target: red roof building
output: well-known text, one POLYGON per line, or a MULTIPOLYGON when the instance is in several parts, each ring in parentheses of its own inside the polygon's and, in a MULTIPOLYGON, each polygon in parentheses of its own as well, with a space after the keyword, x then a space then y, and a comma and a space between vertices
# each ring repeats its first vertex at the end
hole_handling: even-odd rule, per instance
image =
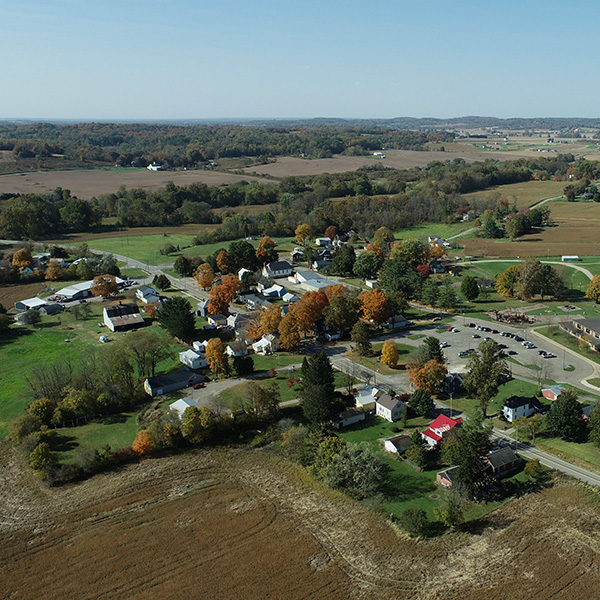
POLYGON ((435 447, 442 438, 445 433, 458 425, 462 424, 462 418, 454 419, 441 414, 430 424, 430 428, 422 432, 422 436, 430 447, 435 447))

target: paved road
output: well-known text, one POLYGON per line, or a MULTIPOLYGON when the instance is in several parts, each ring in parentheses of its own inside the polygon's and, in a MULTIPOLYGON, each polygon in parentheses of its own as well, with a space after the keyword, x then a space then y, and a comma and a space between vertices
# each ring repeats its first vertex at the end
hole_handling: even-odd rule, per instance
MULTIPOLYGON (((574 465, 552 455, 515 440, 501 430, 494 428, 492 439, 514 449, 526 458, 539 459, 541 464, 592 485, 600 487, 600 475, 574 465)), ((403 391, 409 391, 407 387, 402 387, 404 382, 408 383, 405 373, 401 373, 388 376, 382 376, 361 365, 357 365, 343 356, 334 356, 331 361, 336 369, 349 373, 360 380, 371 383, 376 380, 379 385, 389 386, 399 393, 403 391)), ((436 401, 436 407, 444 412, 448 412, 450 408, 448 404, 436 401)), ((452 416, 467 418, 464 414, 454 410, 452 416)))
POLYGON ((563 460, 521 442, 517 442, 500 430, 494 428, 492 437, 516 450, 520 454, 527 458, 539 460, 541 464, 548 467, 562 472, 572 477, 594 486, 600 487, 600 476, 592 472, 576 466, 563 460))

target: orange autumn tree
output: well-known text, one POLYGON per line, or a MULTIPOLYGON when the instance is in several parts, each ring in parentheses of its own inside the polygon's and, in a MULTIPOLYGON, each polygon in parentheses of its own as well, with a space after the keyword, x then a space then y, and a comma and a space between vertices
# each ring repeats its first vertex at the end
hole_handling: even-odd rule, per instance
POLYGON ((277 253, 275 250, 276 243, 268 236, 264 236, 259 242, 258 247, 256 253, 257 259, 263 264, 277 260, 277 253))
POLYGON ((374 252, 383 259, 384 257, 384 253, 381 247, 372 243, 369 243, 365 248, 365 252, 374 252))
POLYGON ((415 363, 407 366, 409 380, 416 388, 425 390, 431 393, 435 393, 439 391, 448 373, 447 368, 441 363, 435 360, 431 360, 422 365, 415 363))
POLYGON ((294 315, 299 333, 303 333, 304 335, 308 335, 313 332, 316 321, 322 313, 322 309, 313 296, 311 292, 310 292, 306 294, 298 301, 292 305, 291 311, 294 315))
POLYGON ((50 259, 48 266, 46 270, 45 277, 46 280, 55 281, 59 280, 62 276, 62 270, 58 264, 56 259, 50 259))
POLYGON ((238 278, 233 275, 224 276, 220 285, 215 286, 210 290, 209 297, 209 302, 207 309, 210 314, 227 314, 229 310, 229 306, 239 290, 241 289, 242 285, 238 278))
POLYGON ((335 225, 331 225, 326 228, 325 233, 325 237, 327 237, 332 241, 335 239, 338 231, 338 229, 335 225))
POLYGON ((216 277, 212 268, 209 263, 204 263, 197 267, 194 277, 197 282, 199 286, 206 290, 211 287, 214 282, 216 277))
POLYGON ((132 445, 132 448, 137 454, 144 455, 148 454, 151 450, 153 445, 152 438, 148 430, 143 429, 138 432, 134 441, 132 445))
POLYGON ((281 309, 279 306, 272 306, 272 307, 262 312, 257 329, 260 337, 269 333, 277 333, 282 320, 281 309))
POLYGON ((300 335, 296 318, 293 311, 289 311, 283 318, 279 326, 279 346, 285 350, 292 350, 296 348, 300 345, 300 335))
POLYGON ((381 324, 388 319, 390 315, 387 299, 384 292, 379 289, 373 289, 375 290, 364 291, 359 294, 358 297, 362 304, 360 309, 363 317, 367 320, 373 321, 377 324, 381 324))

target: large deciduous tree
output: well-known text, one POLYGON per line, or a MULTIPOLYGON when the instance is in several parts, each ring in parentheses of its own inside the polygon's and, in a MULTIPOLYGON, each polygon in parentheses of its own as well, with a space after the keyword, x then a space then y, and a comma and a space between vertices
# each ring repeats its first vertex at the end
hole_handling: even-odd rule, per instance
POLYGON ((350 330, 358 320, 358 312, 360 305, 360 301, 356 298, 337 295, 331 298, 329 306, 325 307, 323 311, 325 322, 328 326, 335 330, 350 330))
POLYGON ((477 278, 469 275, 465 275, 461 283, 461 291, 466 300, 470 301, 474 301, 478 297, 479 293, 479 289, 478 285, 477 278))
POLYGON ((553 434, 561 437, 562 439, 570 441, 576 440, 581 434, 583 429, 582 406, 577 399, 577 391, 569 388, 561 392, 557 400, 553 402, 547 415, 546 422, 547 429, 553 434))
POLYGON ((358 298, 361 303, 361 312, 363 317, 368 320, 372 321, 377 324, 381 324, 389 318, 390 314, 385 293, 379 289, 374 289, 372 290, 365 290, 358 295, 358 298))
POLYGON ((466 389, 478 401, 485 418, 490 400, 497 394, 500 386, 509 381, 511 377, 509 368, 506 362, 502 357, 502 350, 494 340, 486 340, 481 343, 478 348, 471 356, 467 365, 467 372, 463 382, 466 389))
POLYGON ((295 231, 295 235, 297 242, 305 246, 313 236, 313 230, 311 226, 305 223, 298 225, 295 231))
POLYGON ((199 286, 206 290, 210 288, 214 282, 216 278, 213 269, 209 263, 202 263, 197 269, 194 276, 199 286))
POLYGON ((95 277, 93 280, 90 291, 93 296, 101 296, 105 298, 118 294, 118 285, 114 276, 106 274, 95 277))
POLYGON ((259 242, 258 247, 256 251, 256 256, 260 264, 266 264, 272 262, 277 261, 278 257, 278 253, 275 249, 276 243, 268 236, 264 236, 259 242))
POLYGON ((389 339, 384 342, 381 353, 381 362, 386 365, 392 368, 396 367, 398 363, 399 357, 398 349, 396 344, 393 340, 389 339))
POLYGON ((439 391, 448 373, 447 368, 440 362, 434 360, 430 360, 423 365, 415 364, 407 366, 409 380, 417 388, 425 390, 434 393, 439 391))
POLYGON ((219 373, 228 373, 228 359, 225 350, 225 346, 220 338, 213 338, 209 340, 205 350, 205 356, 211 371, 214 375, 218 376, 219 373))
POLYGON ((376 252, 366 251, 360 254, 353 265, 353 270, 354 274, 363 279, 373 279, 377 278, 377 275, 383 264, 383 256, 376 252))
POLYGON ((295 350, 300 344, 300 335, 294 313, 291 311, 284 316, 279 325, 279 334, 280 336, 279 341, 280 347, 286 350, 295 350))
POLYGON ((600 275, 595 275, 588 286, 586 293, 586 298, 593 300, 596 303, 600 303, 600 275))

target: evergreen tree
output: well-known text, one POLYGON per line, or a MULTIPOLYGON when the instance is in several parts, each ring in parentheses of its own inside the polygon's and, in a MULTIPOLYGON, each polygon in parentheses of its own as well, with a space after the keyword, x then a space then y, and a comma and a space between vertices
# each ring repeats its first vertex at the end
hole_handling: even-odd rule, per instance
POLYGON ((581 434, 583 429, 582 406, 577 399, 577 392, 572 389, 567 389, 562 391, 558 399, 553 402, 548 413, 546 420, 546 426, 549 432, 560 437, 565 440, 572 441, 577 439, 581 434))
POLYGON ((175 296, 165 300, 158 314, 158 322, 164 328, 173 336, 185 340, 192 339, 195 332, 195 321, 190 302, 185 298, 181 296, 175 296))
POLYGON ((474 276, 466 275, 463 279, 461 286, 461 291, 466 300, 471 301, 475 300, 479 294, 479 289, 477 280, 474 276))

